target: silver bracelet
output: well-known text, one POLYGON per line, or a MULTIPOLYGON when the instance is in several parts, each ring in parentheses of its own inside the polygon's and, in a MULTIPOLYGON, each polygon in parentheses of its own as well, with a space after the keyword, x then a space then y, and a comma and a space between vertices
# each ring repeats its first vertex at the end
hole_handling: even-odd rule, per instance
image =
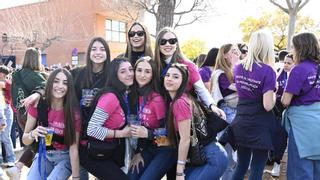
POLYGON ((185 165, 186 163, 186 161, 182 160, 177 160, 177 164, 181 165, 185 165))
POLYGON ((33 130, 29 132, 29 138, 30 140, 34 140, 36 138, 32 136, 32 134, 33 130))

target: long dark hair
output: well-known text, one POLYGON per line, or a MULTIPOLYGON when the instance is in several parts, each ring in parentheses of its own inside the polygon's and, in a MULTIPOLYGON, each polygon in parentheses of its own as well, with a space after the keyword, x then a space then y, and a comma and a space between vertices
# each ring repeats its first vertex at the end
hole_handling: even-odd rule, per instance
POLYGON ((102 73, 103 73, 102 77, 103 77, 102 81, 106 81, 107 77, 107 68, 110 62, 110 49, 106 41, 101 37, 94 37, 91 41, 89 45, 87 50, 86 61, 85 73, 86 75, 81 83, 81 89, 87 87, 87 88, 91 86, 94 82, 93 81, 93 63, 90 57, 91 51, 93 45, 96 41, 100 42, 104 46, 106 53, 106 59, 104 62, 102 73))
POLYGON ((76 97, 73 80, 71 73, 67 70, 63 68, 59 68, 50 73, 49 78, 48 78, 45 90, 45 99, 48 104, 49 107, 51 107, 52 97, 52 92, 54 80, 56 77, 58 73, 62 72, 67 78, 67 91, 63 101, 64 119, 64 144, 68 145, 69 146, 75 143, 76 139, 75 128, 74 124, 76 123, 75 120, 75 113, 80 113, 79 106, 79 104, 76 97))
POLYGON ((118 58, 113 59, 109 65, 108 70, 108 77, 107 81, 105 85, 97 94, 94 99, 93 108, 96 105, 100 97, 105 93, 111 89, 115 90, 116 91, 121 94, 124 94, 128 88, 119 80, 118 75, 118 71, 120 67, 121 64, 125 62, 131 62, 126 58, 122 57, 118 57, 118 58))
POLYGON ((318 65, 320 62, 320 54, 319 43, 316 37, 313 33, 301 33, 296 35, 295 35, 292 40, 294 48, 296 52, 295 56, 296 56, 294 61, 298 64, 302 61, 308 59, 313 61, 317 63, 318 65))
POLYGON ((216 59, 218 54, 219 48, 215 48, 215 47, 209 50, 211 51, 208 52, 203 64, 199 67, 209 66, 214 67, 216 63, 216 59))
POLYGON ((168 137, 170 141, 171 142, 175 142, 174 145, 177 145, 175 128, 174 124, 175 118, 174 120, 173 109, 173 105, 176 101, 178 99, 185 93, 188 83, 189 78, 189 74, 186 66, 182 64, 177 63, 173 63, 170 68, 175 68, 179 70, 181 72, 182 76, 182 82, 176 93, 175 97, 172 99, 169 94, 167 90, 166 89, 166 94, 165 98, 169 106, 170 102, 171 104, 168 109, 167 118, 168 137))

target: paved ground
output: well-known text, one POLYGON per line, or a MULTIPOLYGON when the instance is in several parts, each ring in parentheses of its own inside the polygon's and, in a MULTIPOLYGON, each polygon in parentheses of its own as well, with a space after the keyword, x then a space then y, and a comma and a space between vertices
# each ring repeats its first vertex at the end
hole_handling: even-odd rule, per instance
MULTIPOLYGON (((286 165, 287 159, 287 155, 286 153, 282 161, 281 166, 281 173, 280 178, 276 178, 271 176, 270 174, 264 173, 263 180, 286 180, 286 165)), ((28 168, 24 167, 22 171, 21 180, 25 180, 28 172, 28 168)), ((17 159, 19 158, 22 152, 22 150, 17 150, 15 152, 17 159)), ((268 166, 265 168, 271 170, 272 168, 272 166, 268 166)), ((95 178, 91 176, 90 175, 90 180, 94 180, 95 178)), ((9 178, 5 176, 5 178, 9 180, 9 178)), ((161 179, 164 180, 166 180, 166 178, 161 179)))

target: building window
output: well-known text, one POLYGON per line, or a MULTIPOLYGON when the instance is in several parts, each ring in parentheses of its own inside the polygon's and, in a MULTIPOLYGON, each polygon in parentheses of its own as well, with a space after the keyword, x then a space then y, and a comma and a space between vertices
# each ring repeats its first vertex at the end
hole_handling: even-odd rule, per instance
POLYGON ((124 22, 112 20, 106 19, 105 25, 106 33, 106 40, 108 41, 117 42, 121 42, 125 43, 126 41, 126 23, 124 22))

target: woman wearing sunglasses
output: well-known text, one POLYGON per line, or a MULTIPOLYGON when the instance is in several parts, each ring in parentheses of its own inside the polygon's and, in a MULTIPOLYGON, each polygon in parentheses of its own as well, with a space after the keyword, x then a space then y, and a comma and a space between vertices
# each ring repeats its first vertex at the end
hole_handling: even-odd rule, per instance
POLYGON ((129 28, 127 36, 127 46, 126 51, 124 55, 124 57, 128 58, 132 65, 135 65, 136 61, 141 57, 146 56, 150 56, 152 59, 153 55, 152 48, 151 49, 150 35, 146 27, 140 23, 138 22, 134 22, 130 28, 129 28))
POLYGON ((214 102, 210 94, 204 85, 197 68, 195 64, 185 58, 182 54, 176 34, 169 28, 163 28, 158 34, 156 39, 155 54, 155 60, 159 69, 158 72, 163 79, 168 69, 172 63, 181 63, 187 65, 188 69, 189 77, 187 91, 189 91, 194 87, 195 91, 200 98, 202 102, 214 112, 225 119, 225 113, 214 105, 214 102))

